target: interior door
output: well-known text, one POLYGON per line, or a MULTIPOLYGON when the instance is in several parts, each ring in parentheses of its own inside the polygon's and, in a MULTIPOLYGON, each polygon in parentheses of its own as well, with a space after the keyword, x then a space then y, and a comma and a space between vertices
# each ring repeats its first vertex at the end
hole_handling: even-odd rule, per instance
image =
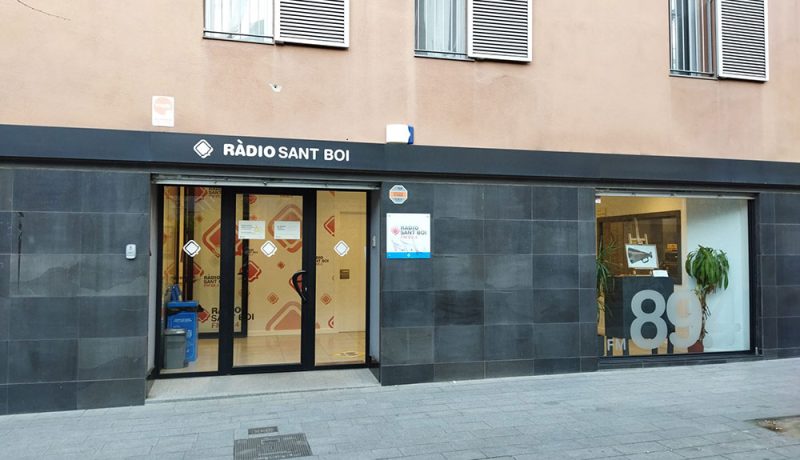
POLYGON ((306 192, 266 193, 262 190, 230 189, 226 202, 228 248, 232 248, 227 261, 232 282, 224 283, 225 297, 223 326, 225 330, 222 354, 230 356, 222 366, 234 369, 269 367, 308 368, 313 367, 313 298, 308 295, 313 259, 313 243, 308 248, 307 241, 313 241, 314 201, 306 192))

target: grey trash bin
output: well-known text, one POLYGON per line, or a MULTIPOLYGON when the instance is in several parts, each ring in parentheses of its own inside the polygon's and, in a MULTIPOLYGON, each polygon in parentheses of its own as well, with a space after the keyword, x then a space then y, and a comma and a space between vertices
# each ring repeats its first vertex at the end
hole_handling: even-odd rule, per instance
POLYGON ((188 364, 186 360, 186 330, 182 329, 164 329, 164 369, 174 369, 186 367, 188 364))

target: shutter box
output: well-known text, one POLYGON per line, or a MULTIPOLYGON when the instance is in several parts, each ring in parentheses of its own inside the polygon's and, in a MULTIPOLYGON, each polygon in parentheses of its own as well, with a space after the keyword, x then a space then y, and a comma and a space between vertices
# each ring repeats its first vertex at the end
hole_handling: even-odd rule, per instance
POLYGON ((467 13, 467 53, 469 57, 480 59, 502 60, 528 62, 532 61, 532 0, 468 0, 467 13))
POLYGON ((349 46, 349 0, 275 0, 275 41, 280 42, 346 48, 349 46))
POLYGON ((718 76, 722 78, 739 79, 761 81, 768 81, 769 76, 767 0, 717 0, 717 44, 718 76))

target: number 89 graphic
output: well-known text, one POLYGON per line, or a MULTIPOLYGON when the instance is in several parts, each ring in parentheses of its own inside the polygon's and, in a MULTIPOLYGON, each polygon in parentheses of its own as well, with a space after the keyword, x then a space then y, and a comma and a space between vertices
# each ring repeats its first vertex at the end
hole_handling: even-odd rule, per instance
POLYGON ((696 296, 688 295, 684 293, 673 293, 666 302, 661 294, 653 290, 643 290, 634 295, 631 302, 631 309, 635 317, 631 324, 630 337, 638 347, 646 349, 654 349, 661 345, 667 337, 668 328, 666 322, 661 318, 665 311, 670 322, 677 328, 687 328, 687 333, 683 336, 675 332, 669 333, 669 339, 675 347, 687 348, 695 343, 699 339, 701 328, 701 308, 700 303, 696 296), (643 326, 648 323, 653 324, 656 328, 656 335, 652 338, 645 338, 642 333, 643 326), (643 311, 643 305, 646 300, 652 301, 656 307, 650 312, 643 311), (682 312, 680 308, 682 303, 686 309, 682 312))

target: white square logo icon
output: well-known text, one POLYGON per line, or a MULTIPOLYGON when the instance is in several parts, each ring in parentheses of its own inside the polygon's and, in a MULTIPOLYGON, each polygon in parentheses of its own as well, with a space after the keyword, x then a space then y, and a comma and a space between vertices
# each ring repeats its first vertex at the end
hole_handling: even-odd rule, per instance
POLYGON ((334 251, 340 256, 344 256, 348 253, 350 248, 349 247, 344 241, 339 241, 334 247, 334 251))
POLYGON ((277 252, 277 248, 275 244, 270 241, 268 241, 262 245, 260 249, 262 253, 266 255, 267 257, 271 257, 277 252))
POLYGON ((189 240, 183 247, 183 251, 190 257, 194 257, 201 251, 201 247, 198 243, 193 240, 189 240))
POLYGON ((193 149, 197 155, 204 159, 211 155, 214 149, 205 139, 202 139, 194 145, 193 149))

